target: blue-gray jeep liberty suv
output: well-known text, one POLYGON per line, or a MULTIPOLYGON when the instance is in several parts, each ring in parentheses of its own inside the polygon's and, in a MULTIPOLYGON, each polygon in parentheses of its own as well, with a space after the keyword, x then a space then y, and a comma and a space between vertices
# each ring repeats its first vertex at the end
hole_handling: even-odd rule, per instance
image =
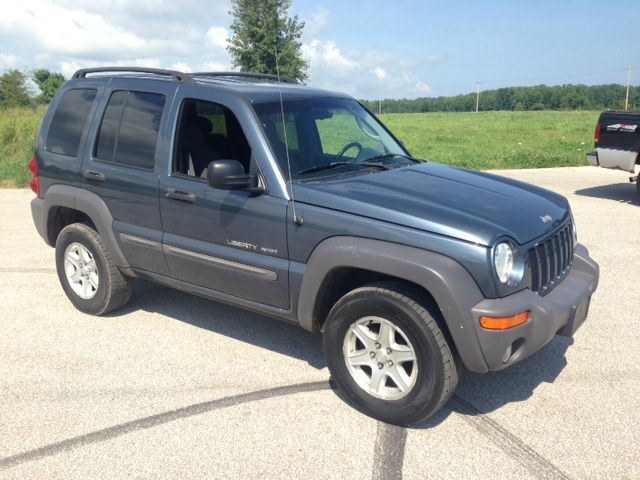
POLYGON ((598 267, 578 241, 568 200, 541 188, 496 176, 416 160, 381 122, 350 96, 310 88, 285 78, 245 73, 183 73, 174 71, 115 67, 80 70, 60 89, 44 118, 32 162, 33 218, 39 234, 56 250, 56 268, 64 291, 78 310, 97 315, 123 306, 131 296, 130 278, 139 277, 298 324, 311 332, 323 332, 326 361, 336 383, 353 406, 380 420, 405 425, 428 418, 448 400, 456 387, 461 365, 476 373, 502 369, 538 350, 557 334, 571 336, 586 318, 590 299, 598 284, 598 267))

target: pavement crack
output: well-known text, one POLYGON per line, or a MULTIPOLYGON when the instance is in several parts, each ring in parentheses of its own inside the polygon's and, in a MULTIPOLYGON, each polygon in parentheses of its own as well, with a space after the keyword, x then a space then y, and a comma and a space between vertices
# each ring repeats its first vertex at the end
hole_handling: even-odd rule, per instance
POLYGON ((472 426, 483 435, 538 478, 542 480, 571 480, 571 478, 552 463, 538 453, 519 438, 510 432, 458 395, 454 395, 449 402, 454 411, 462 414, 461 418, 472 426))
POLYGON ((12 268, 4 267, 0 269, 0 273, 42 273, 55 274, 56 270, 52 268, 25 268, 19 267, 12 268))
POLYGON ((113 439, 132 432, 147 429, 178 420, 203 414, 220 409, 236 406, 245 403, 295 394, 332 389, 331 384, 327 380, 276 387, 263 390, 240 394, 210 401, 203 402, 130 421, 47 445, 31 450, 0 459, 0 471, 25 463, 52 456, 88 445, 113 439))
POLYGON ((372 476, 372 480, 400 480, 402 477, 402 471, 407 432, 406 428, 380 422, 378 422, 375 446, 374 447, 374 462, 372 476))

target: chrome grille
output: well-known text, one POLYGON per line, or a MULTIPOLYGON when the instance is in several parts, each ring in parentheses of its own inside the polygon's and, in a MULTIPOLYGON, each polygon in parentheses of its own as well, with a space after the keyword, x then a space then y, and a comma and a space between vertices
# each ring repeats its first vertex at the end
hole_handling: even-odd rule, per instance
POLYGON ((566 275, 569 271, 573 260, 574 246, 571 221, 564 228, 553 236, 536 245, 529 250, 529 260, 531 271, 531 289, 543 296, 550 292, 566 275))

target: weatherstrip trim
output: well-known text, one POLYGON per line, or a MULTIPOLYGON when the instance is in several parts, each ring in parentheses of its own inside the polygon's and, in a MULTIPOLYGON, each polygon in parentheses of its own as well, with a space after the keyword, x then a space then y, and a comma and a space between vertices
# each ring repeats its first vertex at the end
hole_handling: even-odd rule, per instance
POLYGON ((165 244, 163 246, 166 254, 171 254, 219 268, 238 271, 245 274, 252 275, 270 281, 276 281, 278 277, 276 272, 269 270, 212 256, 205 254, 165 244))

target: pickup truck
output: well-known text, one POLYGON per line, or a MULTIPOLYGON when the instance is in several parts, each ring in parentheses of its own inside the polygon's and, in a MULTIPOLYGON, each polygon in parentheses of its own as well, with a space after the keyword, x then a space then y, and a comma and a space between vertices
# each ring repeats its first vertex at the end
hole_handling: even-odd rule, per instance
POLYGON ((44 118, 31 164, 32 216, 40 236, 56 250, 56 267, 62 289, 78 310, 97 316, 121 307, 130 299, 133 276, 284 320, 324 336, 325 357, 334 382, 352 405, 370 416, 395 424, 408 425, 433 415, 453 394, 462 366, 477 373, 504 369, 534 353, 557 335, 572 336, 586 318, 591 298, 598 285, 598 266, 577 239, 576 227, 568 200, 553 192, 499 176, 449 167, 415 159, 395 136, 355 99, 339 93, 315 89, 281 77, 241 72, 196 73, 120 67, 79 70, 59 91, 44 118))
MULTIPOLYGON (((595 132, 595 150, 587 154, 587 159, 592 165, 606 168, 623 170, 634 174, 636 165, 640 164, 640 112, 619 112, 605 111, 600 115, 595 132)), ((629 181, 635 184, 640 195, 640 182, 638 182, 638 175, 629 176, 629 181)))

